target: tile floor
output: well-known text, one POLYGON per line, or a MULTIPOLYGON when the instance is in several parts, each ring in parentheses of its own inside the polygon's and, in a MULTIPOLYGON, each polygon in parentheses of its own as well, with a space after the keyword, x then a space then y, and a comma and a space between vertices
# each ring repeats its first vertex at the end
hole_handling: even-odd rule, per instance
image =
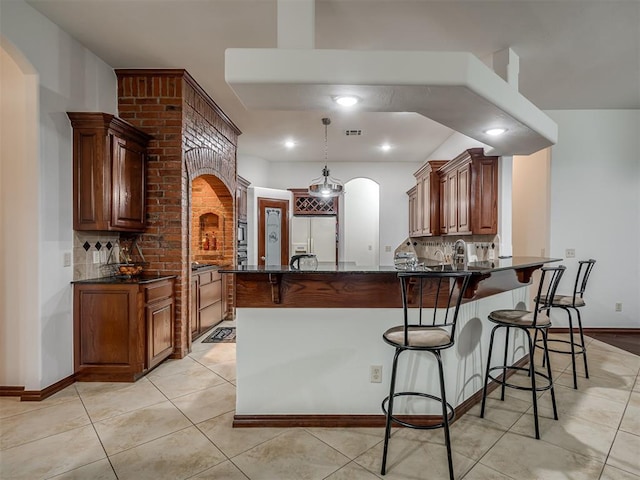
MULTIPOLYGON (((42 402, 21 402, 9 397, 0 398, 0 479, 161 479, 374 480, 379 477, 383 429, 264 428, 260 429, 231 429, 235 400, 235 344, 195 344, 191 355, 181 360, 167 361, 136 384, 110 383, 77 383, 42 402)), ((486 419, 480 419, 478 405, 451 426, 456 479, 474 480, 489 479, 563 479, 640 480, 640 357, 589 338, 590 379, 579 378, 579 390, 571 389, 570 356, 553 355, 560 420, 552 421, 548 392, 541 394, 541 440, 534 440, 530 397, 527 392, 507 389, 507 401, 500 402, 496 390, 488 401, 486 419)), ((448 479, 442 430, 424 432, 394 428, 386 476, 389 480, 448 479)))

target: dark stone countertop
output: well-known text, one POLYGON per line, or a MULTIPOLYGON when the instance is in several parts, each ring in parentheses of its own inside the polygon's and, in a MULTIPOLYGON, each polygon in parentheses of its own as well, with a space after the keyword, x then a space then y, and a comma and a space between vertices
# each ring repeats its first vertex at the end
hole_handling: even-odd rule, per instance
MULTIPOLYGON (((324 263, 320 262, 315 270, 301 270, 292 268, 287 265, 275 266, 261 266, 249 265, 229 268, 225 267, 220 269, 220 273, 233 273, 237 274, 248 273, 261 273, 268 274, 272 273, 315 274, 341 273, 346 274, 365 274, 396 273, 404 271, 393 266, 360 266, 350 263, 340 263, 336 265, 332 263, 324 263)), ((510 257, 508 258, 500 258, 493 261, 472 262, 468 264, 467 269, 473 273, 484 274, 502 270, 519 269, 540 266, 544 264, 561 261, 562 259, 542 257, 510 257)), ((437 270, 441 269, 440 263, 434 261, 425 263, 424 267, 419 267, 414 271, 427 270, 437 270)), ((445 265, 445 270, 450 269, 450 265, 445 265)))
POLYGON ((74 284, 146 284, 172 278, 176 278, 176 275, 144 275, 131 277, 119 276, 113 276, 81 280, 77 280, 70 283, 74 284))

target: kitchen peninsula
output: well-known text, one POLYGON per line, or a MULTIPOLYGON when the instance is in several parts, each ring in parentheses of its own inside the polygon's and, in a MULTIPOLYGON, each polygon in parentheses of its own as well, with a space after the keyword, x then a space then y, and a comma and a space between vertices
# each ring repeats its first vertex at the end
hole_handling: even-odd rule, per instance
MULTIPOLYGON (((237 392, 235 426, 382 426, 384 419, 379 404, 387 394, 393 352, 380 338, 386 329, 402 323, 401 297, 396 268, 383 266, 365 267, 343 264, 320 264, 316 270, 295 270, 289 267, 267 267, 245 266, 220 272, 235 274, 236 290, 237 356, 237 392), (382 366, 382 383, 370 382, 370 366, 382 366)), ((532 257, 515 257, 491 262, 470 263, 467 268, 474 273, 461 307, 455 347, 443 352, 448 397, 455 407, 475 402, 475 395, 482 387, 482 376, 490 332, 486 319, 489 312, 501 308, 525 308, 529 303, 529 285, 534 271, 557 259, 532 257)), ((435 364, 429 357, 408 356, 403 360, 411 364, 399 369, 398 388, 437 390, 435 364)), ((512 335, 510 358, 514 363, 524 355, 524 338, 512 335)), ((405 410, 417 414, 429 414, 424 405, 407 405, 405 410)))

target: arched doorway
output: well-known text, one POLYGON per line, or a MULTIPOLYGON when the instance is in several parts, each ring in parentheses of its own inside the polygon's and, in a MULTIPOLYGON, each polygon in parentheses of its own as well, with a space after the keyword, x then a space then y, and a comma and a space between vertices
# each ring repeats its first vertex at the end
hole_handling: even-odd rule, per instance
POLYGON ((379 217, 380 213, 379 204, 379 183, 367 178, 356 178, 348 181, 345 185, 342 220, 343 241, 342 262, 353 262, 357 265, 379 265, 379 217))

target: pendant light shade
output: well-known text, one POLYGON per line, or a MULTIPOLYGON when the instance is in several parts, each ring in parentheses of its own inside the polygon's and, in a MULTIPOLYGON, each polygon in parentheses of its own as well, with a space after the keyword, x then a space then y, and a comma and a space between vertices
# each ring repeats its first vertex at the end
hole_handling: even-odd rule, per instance
POLYGON ((324 145, 325 149, 325 165, 322 171, 322 176, 313 180, 309 186, 308 191, 309 195, 315 197, 320 197, 325 198, 336 197, 342 194, 344 190, 343 184, 340 180, 330 176, 330 172, 327 166, 328 160, 328 151, 327 128, 331 121, 329 118, 323 118, 322 123, 325 129, 324 145))

